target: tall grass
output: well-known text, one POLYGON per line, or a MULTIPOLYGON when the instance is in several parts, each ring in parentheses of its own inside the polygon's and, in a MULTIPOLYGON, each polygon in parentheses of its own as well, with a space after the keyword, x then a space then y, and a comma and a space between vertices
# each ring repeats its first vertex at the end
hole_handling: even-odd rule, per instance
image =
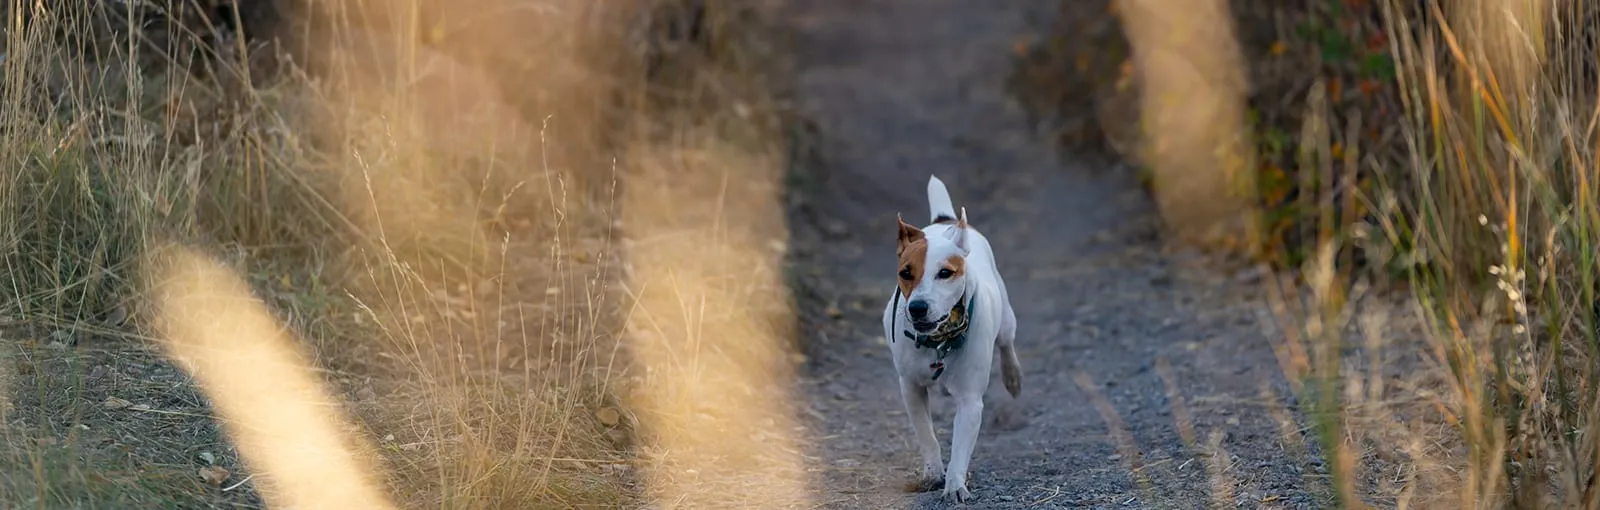
MULTIPOLYGON (((164 377, 176 372, 152 323, 146 267, 170 242, 197 248, 241 273, 292 334, 312 348, 310 372, 332 388, 359 426, 345 432, 377 448, 392 499, 409 506, 522 508, 626 505, 641 496, 630 452, 637 423, 616 392, 628 362, 619 345, 622 320, 616 202, 620 153, 692 150, 706 137, 681 135, 700 117, 741 118, 767 89, 752 82, 761 47, 743 6, 666 0, 622 6, 584 2, 474 1, 487 16, 463 18, 427 2, 351 1, 296 13, 295 51, 283 53, 235 34, 177 33, 158 38, 142 30, 163 14, 121 12, 101 4, 8 3, 0 107, 0 273, 7 289, 0 303, 0 381, 6 383, 0 409, 0 506, 257 506, 250 460, 218 440, 211 407, 188 386, 145 380, 117 360, 135 360, 164 377), (237 471, 219 487, 203 484, 194 469, 212 463, 237 471), (142 416, 164 416, 178 426, 142 428, 142 416), (687 23, 708 36, 693 38, 661 26, 687 23)), ((766 140, 716 144, 724 152, 779 153, 766 140)), ((199 388, 211 399, 227 398, 223 388, 199 388)))
MULTIPOLYGON (((1362 172, 1378 181, 1375 194, 1357 197, 1370 214, 1364 222, 1325 217, 1329 232, 1306 272, 1306 292, 1280 293, 1275 303, 1281 314, 1299 319, 1287 343, 1303 354, 1286 366, 1313 385, 1316 422, 1333 463, 1335 483, 1344 506, 1382 505, 1458 508, 1594 508, 1600 505, 1600 434, 1594 427, 1600 414, 1600 340, 1597 336, 1597 232, 1600 222, 1595 185, 1600 112, 1595 78, 1596 12, 1591 5, 1509 0, 1477 5, 1387 1, 1383 11, 1406 113, 1401 147, 1364 147, 1371 151, 1400 150, 1404 166, 1385 168, 1347 148, 1342 162, 1329 156, 1330 128, 1307 129, 1306 164, 1320 172, 1362 172), (1397 303, 1375 293, 1393 273, 1412 283, 1409 302, 1397 303), (1358 250, 1370 256, 1380 272, 1351 272, 1347 254, 1358 250)), ((1307 126, 1327 119, 1314 113, 1307 126)))

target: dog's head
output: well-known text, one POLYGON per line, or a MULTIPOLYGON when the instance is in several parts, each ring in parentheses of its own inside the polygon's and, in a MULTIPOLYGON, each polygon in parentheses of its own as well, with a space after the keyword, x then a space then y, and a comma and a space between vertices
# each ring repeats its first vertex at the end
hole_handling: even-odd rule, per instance
POLYGON ((951 310, 962 303, 968 288, 965 264, 968 253, 966 217, 964 207, 956 227, 948 231, 948 236, 928 236, 920 229, 898 218, 899 226, 897 282, 912 325, 918 332, 929 333, 951 318, 951 310))

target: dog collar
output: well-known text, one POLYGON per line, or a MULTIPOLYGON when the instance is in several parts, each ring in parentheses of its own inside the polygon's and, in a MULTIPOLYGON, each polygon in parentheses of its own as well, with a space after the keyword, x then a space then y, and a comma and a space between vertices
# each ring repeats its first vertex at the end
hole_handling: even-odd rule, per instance
MULTIPOLYGON (((944 369, 944 360, 948 353, 963 346, 970 330, 972 311, 975 305, 976 293, 972 293, 964 306, 959 303, 951 312, 951 319, 945 322, 946 326, 927 334, 918 333, 908 330, 900 330, 903 335, 914 342, 916 347, 934 349, 937 359, 929 366, 933 371, 932 380, 938 380, 944 369)), ((895 295, 897 303, 899 296, 898 290, 895 295)))

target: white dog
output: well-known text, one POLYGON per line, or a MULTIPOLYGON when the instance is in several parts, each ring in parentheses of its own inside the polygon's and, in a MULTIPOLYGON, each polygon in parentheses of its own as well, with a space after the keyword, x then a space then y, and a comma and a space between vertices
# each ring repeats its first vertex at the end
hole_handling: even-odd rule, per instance
POLYGON ((984 236, 968 224, 964 207, 958 220, 947 188, 934 176, 927 185, 933 224, 921 229, 899 220, 897 291, 887 302, 882 324, 891 349, 903 399, 924 464, 918 490, 934 490, 942 484, 944 499, 963 503, 972 496, 966 485, 968 467, 981 426, 984 390, 988 387, 995 348, 999 348, 1004 386, 1014 399, 1020 392, 1022 374, 1014 346, 1017 322, 990 245, 984 236), (930 388, 941 383, 956 403, 949 467, 942 466, 942 452, 934 432, 928 405, 930 388))

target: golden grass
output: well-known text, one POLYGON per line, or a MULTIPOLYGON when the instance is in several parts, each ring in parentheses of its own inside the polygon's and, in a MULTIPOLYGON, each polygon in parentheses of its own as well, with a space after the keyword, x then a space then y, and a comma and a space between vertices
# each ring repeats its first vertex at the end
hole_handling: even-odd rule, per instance
POLYGON ((309 368, 311 363, 262 302, 253 297, 247 284, 228 268, 192 251, 178 248, 153 252, 147 276, 153 287, 152 305, 158 318, 155 326, 169 355, 180 362, 208 392, 227 431, 252 469, 261 474, 257 483, 267 504, 282 508, 393 508, 373 476, 375 466, 363 454, 366 449, 346 437, 347 422, 335 411, 339 406, 309 368))
MULTIPOLYGON (((644 491, 632 450, 663 440, 684 461, 663 416, 677 411, 617 393, 633 372, 621 333, 633 296, 616 295, 624 255, 614 242, 619 181, 638 167, 693 154, 692 171, 771 186, 782 149, 768 138, 720 139, 688 119, 717 118, 731 130, 768 121, 760 85, 745 85, 760 60, 744 7, 711 6, 704 15, 708 42, 687 41, 676 51, 633 51, 664 36, 650 28, 684 10, 673 0, 635 4, 478 2, 489 18, 461 19, 421 2, 330 2, 309 15, 311 60, 282 74, 257 74, 241 54, 206 54, 202 63, 151 60, 138 31, 97 47, 78 35, 109 20, 92 9, 14 6, 8 24, 0 102, 0 157, 11 171, 0 175, 0 229, 7 299, 0 303, 6 400, 15 404, 0 452, 13 461, 0 471, 0 506, 253 506, 266 503, 339 501, 322 495, 393 501, 405 507, 483 508, 609 507, 641 504, 641 497, 690 494, 658 475, 644 491), (171 317, 223 306, 157 277, 137 279, 142 261, 175 244, 214 254, 204 277, 181 281, 259 295, 265 306, 206 314, 212 326, 241 332, 230 336, 171 317), (370 464, 323 463, 350 482, 311 488, 285 462, 307 462, 271 431, 293 415, 318 425, 327 444, 368 444, 378 457, 370 464), (284 386, 267 392, 283 400, 251 398, 262 378, 206 359, 213 342, 224 342, 237 362, 248 345, 286 345, 307 355, 251 368, 278 368, 303 393, 329 392, 326 414, 268 409, 306 409, 284 386), (137 359, 154 374, 169 374, 171 361, 145 355, 155 345, 165 345, 197 379, 214 409, 189 391, 144 381, 112 359, 137 359), (160 415, 191 435, 135 426, 136 417, 160 415), (220 485, 195 472, 220 466, 232 471, 220 485), (220 417, 240 457, 210 430, 220 417), (133 386, 106 387, 107 380, 133 380, 133 386)), ((713 322, 751 337, 737 361, 773 359, 782 336, 783 303, 746 311, 749 291, 770 291, 777 272, 769 266, 741 277, 756 286, 725 286, 707 273, 684 281, 684 289, 734 314, 713 322)), ((729 219, 710 215, 704 224, 655 225, 722 247, 733 267, 771 262, 776 256, 764 239, 727 238, 729 219)), ((773 469, 736 473, 772 481, 768 496, 796 495, 804 483, 793 467, 794 430, 779 411, 767 432, 779 441, 773 469)), ((659 203, 645 200, 624 207, 645 226, 659 203)), ((733 387, 778 375, 774 372, 731 373, 733 387)), ((639 255, 657 264, 692 252, 686 244, 678 255, 648 249, 639 255)), ((730 390, 681 379, 676 388, 693 393, 730 390)), ((772 199, 741 195, 744 204, 772 214, 772 199)), ((702 186, 677 200, 701 204, 702 186)))
POLYGON ((1153 195, 1172 238, 1205 246, 1230 245, 1231 250, 1256 246, 1259 211, 1255 210, 1255 165, 1250 134, 1245 125, 1246 87, 1242 57, 1225 1, 1197 0, 1178 4, 1156 0, 1117 0, 1111 4, 1122 23, 1133 53, 1140 100, 1138 110, 1142 135, 1136 158, 1153 172, 1153 195))
POLYGON ((807 479, 802 453, 803 439, 791 393, 797 360, 793 356, 794 308, 782 281, 782 259, 788 237, 780 204, 781 166, 774 153, 750 154, 735 145, 713 139, 696 144, 700 150, 639 150, 624 194, 623 217, 630 230, 628 290, 638 303, 629 320, 629 343, 638 374, 628 385, 629 402, 638 414, 650 448, 645 457, 651 497, 673 508, 784 508, 809 506, 807 479))
MULTIPOLYGON (((1332 224, 1333 215, 1324 216, 1324 231, 1345 233, 1322 239, 1298 289, 1280 281, 1273 294, 1275 311, 1292 327, 1279 351, 1290 378, 1306 382, 1319 435, 1331 462, 1340 505, 1440 508, 1594 508, 1600 505, 1600 438, 1592 425, 1600 407, 1596 366, 1595 227, 1600 215, 1594 204, 1596 82, 1588 75, 1596 20, 1592 7, 1529 1, 1490 2, 1467 10, 1444 2, 1385 2, 1384 15, 1405 107, 1403 147, 1408 165, 1371 172, 1381 182, 1376 195, 1359 197, 1376 220, 1366 225, 1332 224), (1373 265, 1380 270, 1398 268, 1412 288, 1409 299, 1398 302, 1373 290, 1387 286, 1383 272, 1353 272, 1347 254, 1354 248, 1379 257, 1373 265)), ((1309 130, 1302 145, 1315 172, 1367 172, 1370 161, 1351 146, 1335 157, 1328 131, 1349 125, 1309 130)), ((1327 122, 1315 95, 1309 126, 1327 122)))

